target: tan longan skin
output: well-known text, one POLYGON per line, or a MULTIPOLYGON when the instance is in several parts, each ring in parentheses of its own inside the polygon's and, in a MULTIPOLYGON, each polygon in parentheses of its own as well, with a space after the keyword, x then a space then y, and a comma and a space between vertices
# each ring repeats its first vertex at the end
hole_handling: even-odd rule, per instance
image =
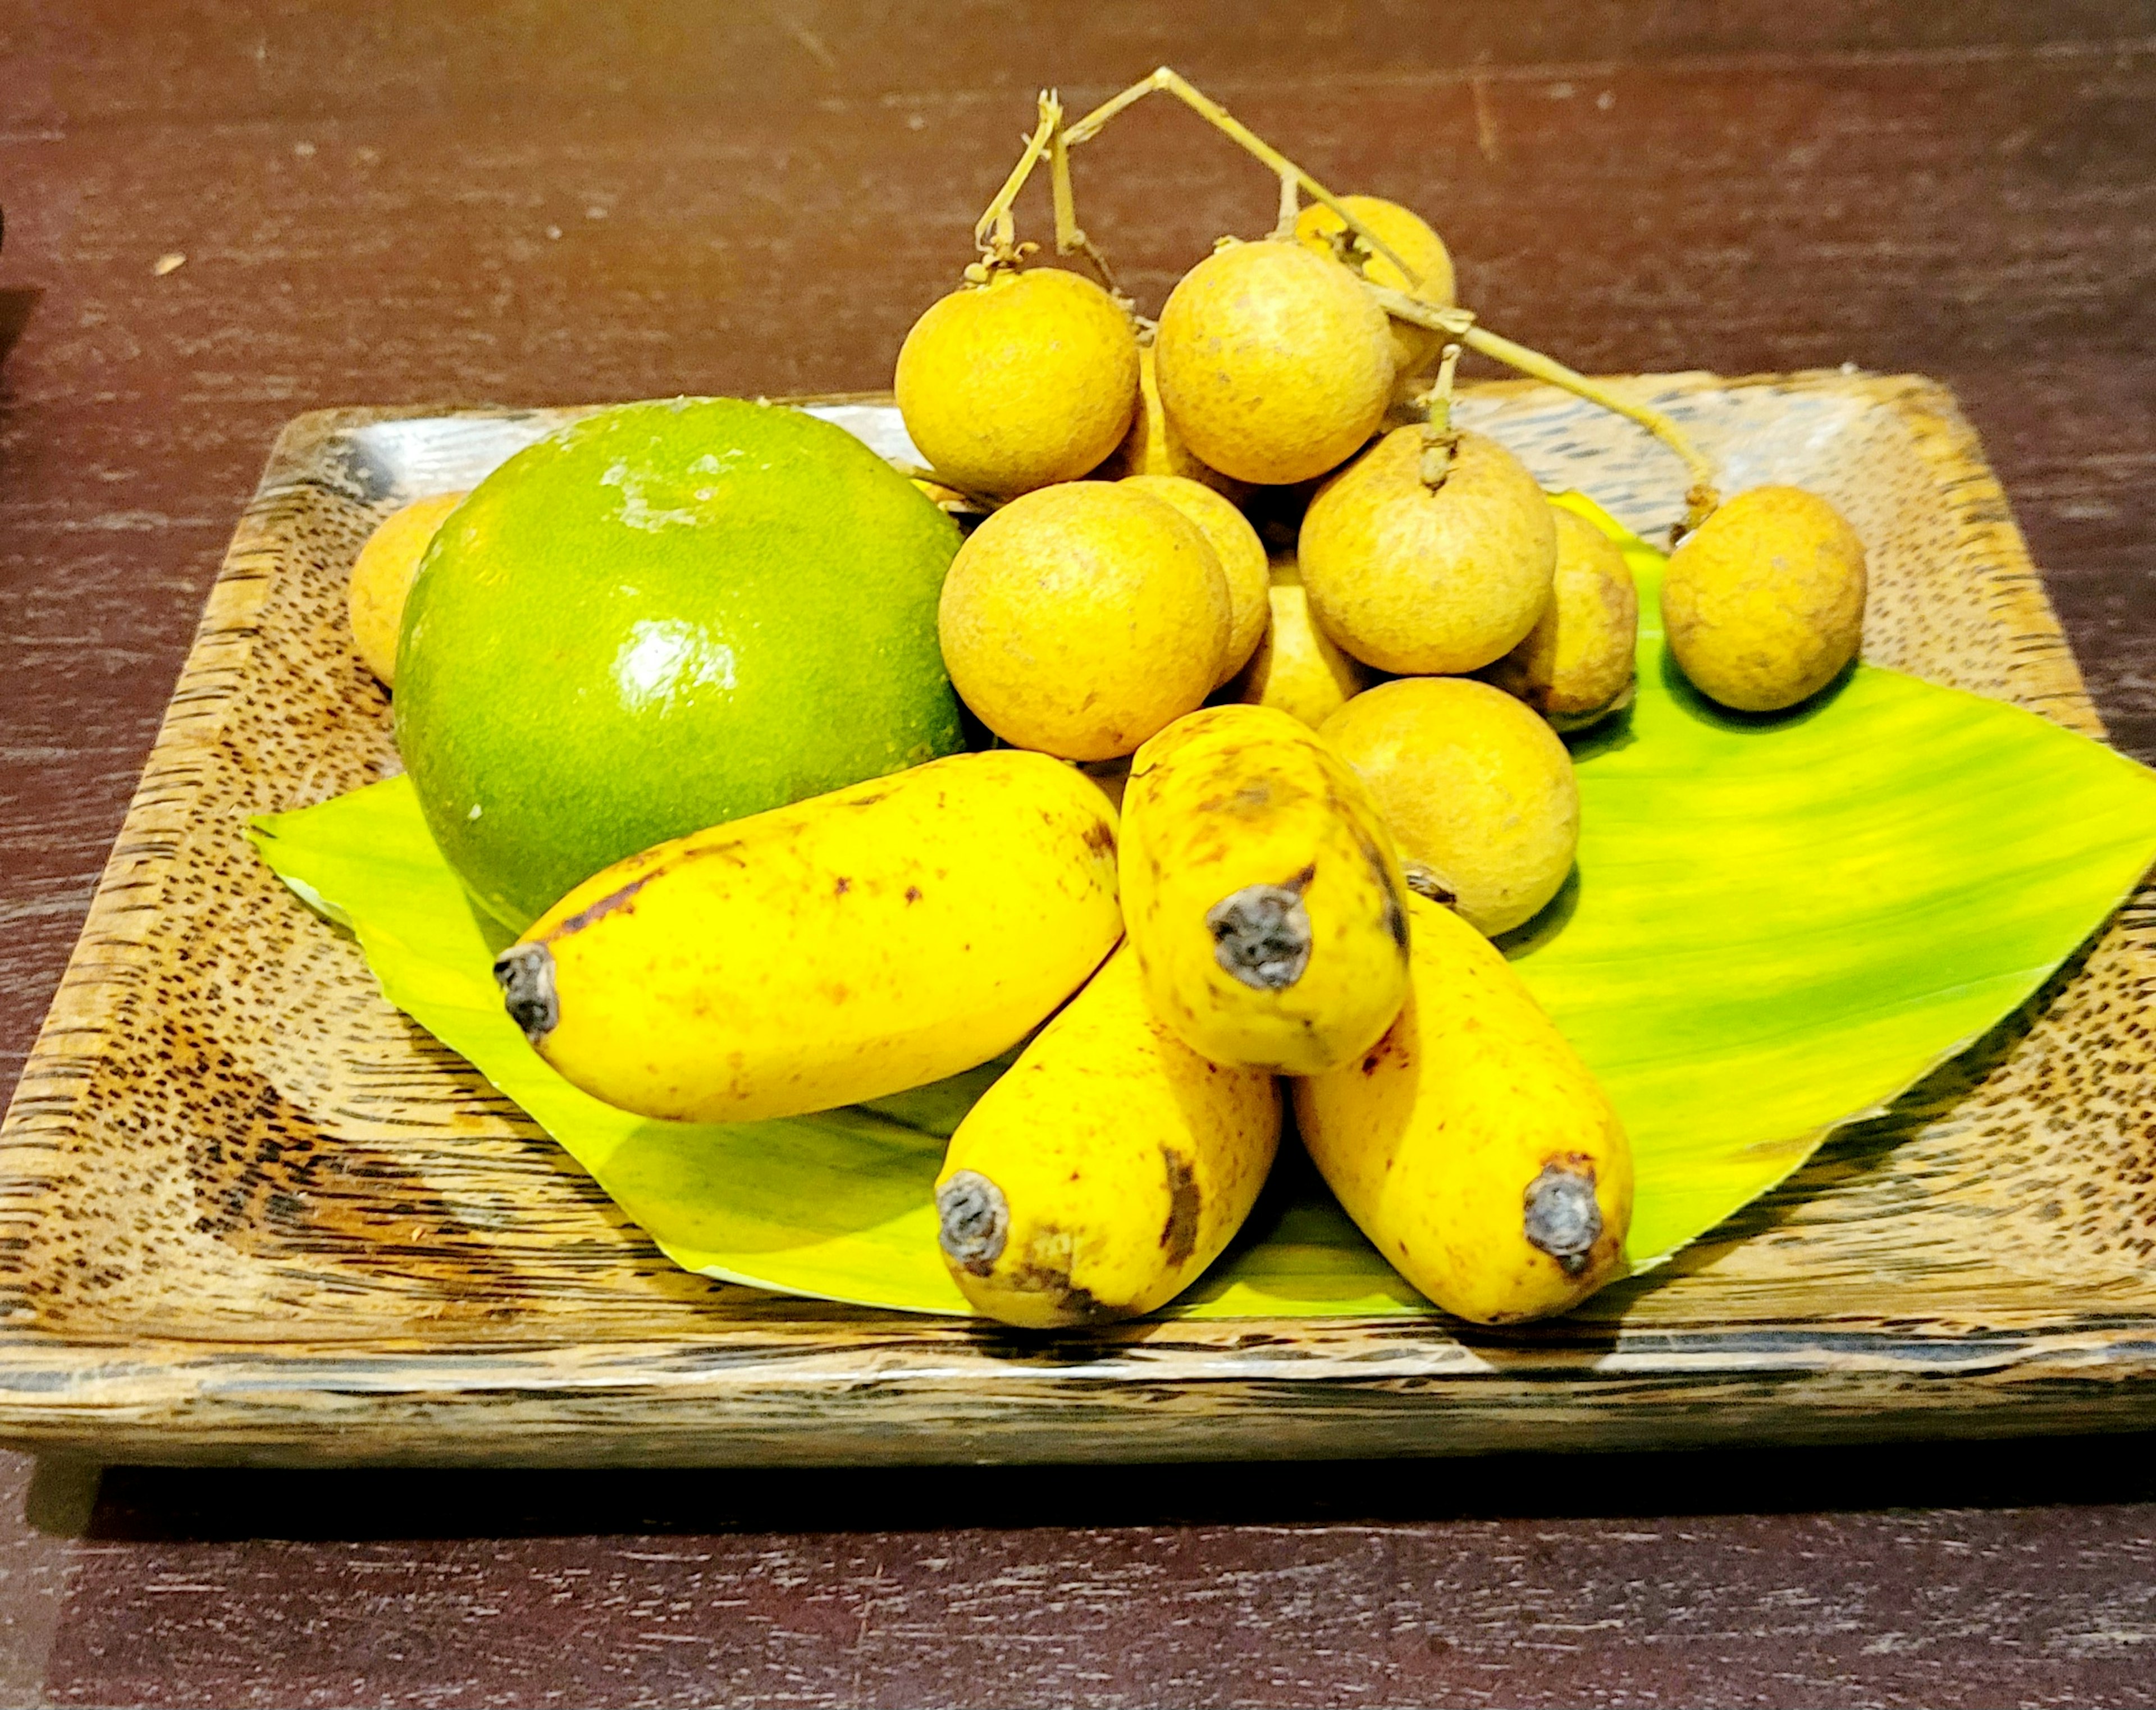
POLYGON ((1294 242, 1268 239, 1224 247, 1197 264, 1174 286, 1163 309, 1154 347, 1160 390, 1168 419, 1194 455, 1233 478, 1260 484, 1287 484, 1317 476, 1352 455, 1380 425, 1392 390, 1394 367, 1388 318, 1348 269, 1294 242))
POLYGON ((1168 722, 1199 706, 1219 681, 1229 634, 1231 606, 1226 578, 1205 536, 1171 504, 1124 485, 1088 481, 1052 485, 1016 499, 983 521, 955 557, 940 597, 939 633, 946 667, 959 695, 988 727, 1010 744, 1086 763, 1126 756, 1168 722))
POLYGON ((1097 478, 1113 480, 1139 475, 1176 475, 1202 482, 1238 505, 1250 495, 1250 484, 1229 478, 1193 454, 1168 419, 1159 395, 1155 347, 1148 342, 1141 347, 1139 398, 1127 436, 1095 473, 1097 478))
POLYGON ((1868 581, 1863 543, 1841 515, 1824 499, 1797 487, 1771 485, 1750 490, 1727 501, 1672 553, 1665 573, 1661 603, 1669 645, 1686 677, 1703 694, 1728 708, 1770 712, 1794 706, 1824 687, 1857 655, 1868 581))
MULTIPOLYGON (((1438 233, 1411 209, 1383 198, 1351 193, 1338 199, 1419 275, 1419 284, 1411 288, 1402 271, 1379 254, 1364 263, 1363 274, 1372 283, 1404 292, 1435 307, 1451 306, 1456 289, 1454 264, 1438 233)), ((1446 340, 1444 333, 1389 316, 1397 377, 1403 378, 1422 375, 1435 361, 1446 340)), ((1313 203, 1304 208, 1296 219, 1296 239, 1322 254, 1332 254, 1332 234, 1346 229, 1345 222, 1325 204, 1313 203)))
POLYGON ((397 647, 404 604, 421 560, 444 520, 468 495, 457 491, 419 499, 392 513, 370 535, 354 564, 347 591, 347 611, 356 650, 372 673, 387 687, 393 687, 397 647))
POLYGON ((1236 506, 1214 490, 1186 477, 1158 475, 1127 476, 1119 484, 1145 492, 1173 506, 1204 533, 1214 552, 1228 583, 1231 608, 1229 641, 1221 679, 1223 683, 1240 671, 1260 642, 1268 622, 1270 577, 1267 552, 1255 530, 1236 506))
POLYGON ((1084 476, 1115 450, 1130 427, 1138 397, 1138 347, 1132 318, 1099 285, 1064 269, 995 270, 987 285, 963 286, 932 306, 910 331, 898 357, 894 391, 912 443, 944 481, 968 491, 1005 497, 1084 476))
POLYGON ((1248 663, 1231 682, 1229 693, 1238 701, 1276 708, 1316 730, 1336 711, 1372 684, 1371 673, 1340 650, 1314 624, 1297 568, 1291 557, 1273 565, 1269 591, 1270 623, 1248 663))
POLYGON ((1464 678, 1419 677, 1387 681, 1358 696, 1324 721, 1319 732, 1363 778, 1394 836, 1411 886, 1426 896, 1434 886, 1451 895, 1456 912, 1487 937, 1495 937, 1528 921, 1555 896, 1573 866, 1579 834, 1579 797, 1569 752, 1549 725, 1522 703, 1487 684, 1464 678))
POLYGON ((1317 624, 1344 651, 1382 670, 1414 675, 1471 672, 1502 656, 1527 636, 1550 600, 1558 550, 1552 508, 1525 467, 1497 442, 1472 431, 1460 434, 1446 479, 1433 491, 1421 479, 1424 430, 1414 426, 1396 429, 1318 491, 1301 522, 1296 557, 1317 624))
POLYGON ((1558 542, 1552 600, 1525 640, 1481 673, 1484 679, 1525 702, 1561 731, 1582 729, 1630 703, 1635 684, 1639 604, 1632 573, 1617 545, 1585 520, 1559 506, 1551 506, 1558 542))

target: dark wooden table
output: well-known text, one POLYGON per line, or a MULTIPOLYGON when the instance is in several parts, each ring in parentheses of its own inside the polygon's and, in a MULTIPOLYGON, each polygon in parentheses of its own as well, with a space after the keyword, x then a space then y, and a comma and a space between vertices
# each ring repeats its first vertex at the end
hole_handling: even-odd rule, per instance
MULTIPOLYGON (((2118 745, 2156 761, 2156 6, 2123 0, 1578 4, 1565 0, 1125 5, 818 0, 0 0, 0 337, 15 341, 0 375, 0 1082, 12 1086, 71 945, 228 533, 279 424, 301 409, 351 403, 560 403, 687 392, 773 393, 881 387, 906 325, 968 259, 967 228, 1005 169, 1044 82, 1079 105, 1170 61, 1337 187, 1389 193, 1433 215, 1458 255, 1464 295, 1493 323, 1592 369, 1758 371, 1849 362, 1945 378, 1984 436, 2118 745)), ((216 1474, 0 1462, 0 1702, 162 1705, 1248 1702, 2142 1704, 2156 1701, 2156 1438, 1844 1451, 1438 1463, 938 1474, 216 1474)), ((1178 110, 1137 110, 1079 161, 1086 220, 1150 307, 1215 234, 1269 222, 1270 181, 1178 110)))

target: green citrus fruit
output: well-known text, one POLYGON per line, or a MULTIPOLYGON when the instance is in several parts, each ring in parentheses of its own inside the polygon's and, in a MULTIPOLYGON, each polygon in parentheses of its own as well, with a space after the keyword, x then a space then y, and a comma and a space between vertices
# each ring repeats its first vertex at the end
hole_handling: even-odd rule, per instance
POLYGON ((605 409, 516 455, 477 487, 430 546, 409 595, 398 643, 394 708, 398 744, 441 852, 489 912, 519 929, 587 876, 656 843, 957 752, 963 744, 957 705, 942 665, 937 634, 937 595, 960 539, 953 523, 904 478, 843 429, 791 408, 739 400, 685 398, 605 409))

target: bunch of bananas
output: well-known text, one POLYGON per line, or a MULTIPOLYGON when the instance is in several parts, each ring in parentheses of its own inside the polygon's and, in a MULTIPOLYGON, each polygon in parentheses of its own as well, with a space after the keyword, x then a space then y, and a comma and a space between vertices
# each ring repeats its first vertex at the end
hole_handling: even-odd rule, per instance
POLYGON ((1194 711, 1158 733, 1134 757, 1122 809, 1081 768, 1036 752, 1004 749, 956 756, 664 844, 593 876, 544 914, 495 965, 510 1011, 542 1055, 572 1082, 611 1104, 661 1118, 737 1122, 803 1113, 899 1092, 1024 1047, 956 1131, 937 1189, 942 1253, 967 1297, 991 1317, 1033 1328, 1092 1323, 1140 1315, 1173 1298, 1224 1250, 1255 1202, 1281 1138, 1284 1076, 1305 1145, 1346 1209, 1402 1274, 1447 1311, 1491 1323, 1565 1310, 1617 1271, 1632 1198, 1627 1142, 1605 1096, 1494 947, 1455 913, 1409 892, 1391 837, 1360 778, 1317 732, 1276 709, 1235 703, 1194 711))

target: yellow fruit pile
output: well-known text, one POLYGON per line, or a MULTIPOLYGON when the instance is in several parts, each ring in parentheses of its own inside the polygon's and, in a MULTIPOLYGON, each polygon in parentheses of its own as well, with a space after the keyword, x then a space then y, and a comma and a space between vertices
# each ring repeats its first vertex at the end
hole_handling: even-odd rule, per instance
POLYGON ((1862 544, 1822 499, 1781 487, 1717 500, 1707 463, 1666 419, 1483 329, 1456 306, 1445 244, 1410 211, 1371 197, 1336 198, 1166 70, 1066 130, 1054 100, 978 234, 982 257, 906 338, 895 389, 927 488, 975 522, 942 586, 938 633, 952 686, 999 743, 667 843, 589 878, 540 918, 496 964, 510 1011, 547 1060, 593 1096, 649 1116, 721 1122, 798 1114, 896 1093, 1023 1048, 955 1132, 936 1192, 941 1250, 960 1288, 986 1314, 1036 1328, 1130 1317, 1169 1301, 1222 1252, 1258 1197, 1291 1101, 1303 1143, 1348 1213, 1408 1279, 1446 1310, 1490 1323, 1563 1311, 1620 1271, 1633 1185, 1625 1135, 1604 1092, 1490 941, 1548 906, 1573 871, 1580 802, 1563 731, 1617 714, 1631 700, 1637 599, 1624 558, 1597 531, 1553 506, 1502 444, 1451 424, 1453 374, 1463 343, 1623 411, 1679 451, 1692 474, 1688 537, 1671 561, 1663 603, 1676 660, 1706 695, 1750 711, 1787 706, 1824 687, 1856 653, 1865 600, 1862 544), (1075 223, 1066 151, 1150 90, 1181 98, 1281 175, 1281 221, 1266 238, 1220 243, 1173 287, 1157 325, 1141 320, 1075 223), (1059 251, 1086 255, 1104 279, 1024 263, 1010 207, 1034 163, 1055 174, 1059 251), (1245 509, 1281 534, 1270 552, 1245 509))

